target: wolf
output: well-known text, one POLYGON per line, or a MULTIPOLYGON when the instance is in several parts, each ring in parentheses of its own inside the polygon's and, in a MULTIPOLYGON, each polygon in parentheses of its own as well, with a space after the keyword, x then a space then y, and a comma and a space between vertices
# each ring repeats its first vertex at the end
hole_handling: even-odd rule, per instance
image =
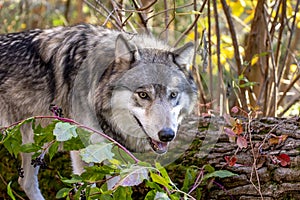
MULTIPOLYGON (((120 143, 132 152, 144 152, 153 151, 160 155, 168 151, 168 145, 175 138, 179 126, 183 118, 192 111, 197 98, 197 89, 190 68, 194 53, 194 47, 193 43, 188 43, 179 48, 170 47, 166 42, 144 34, 132 34, 109 29, 99 26, 88 24, 79 24, 67 27, 56 27, 48 29, 38 29, 0 35, 0 126, 6 126, 15 122, 32 116, 43 115, 49 115, 49 105, 54 104, 62 108, 64 116, 70 118, 95 129, 100 130, 120 143)), ((30 200, 44 199, 39 189, 37 176, 39 168, 31 165, 31 153, 22 153, 22 166, 25 176, 18 181, 30 200)), ((77 151, 73 151, 71 155, 74 173, 78 174, 82 173, 84 169, 77 151)), ((28 126, 24 125, 21 129, 22 133, 22 143, 34 143, 32 129, 28 126)), ((91 143, 101 141, 100 136, 93 134, 90 139, 91 143)))

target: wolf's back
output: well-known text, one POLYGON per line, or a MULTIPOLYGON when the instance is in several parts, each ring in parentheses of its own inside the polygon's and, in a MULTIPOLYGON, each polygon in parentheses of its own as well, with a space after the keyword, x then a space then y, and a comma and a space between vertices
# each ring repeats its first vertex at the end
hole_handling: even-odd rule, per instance
POLYGON ((65 106, 66 113, 68 109, 67 100, 76 73, 87 59, 96 59, 97 55, 96 49, 98 49, 102 46, 102 51, 106 53, 106 57, 112 58, 113 41, 109 40, 104 40, 109 31, 103 28, 90 25, 79 25, 71 27, 59 27, 51 29, 41 30, 34 30, 17 33, 13 33, 0 35, 0 104, 1 119, 6 118, 10 123, 15 120, 37 114, 45 114, 49 105, 54 102, 65 106))
POLYGON ((169 46, 164 43, 149 36, 143 35, 135 35, 127 34, 97 26, 86 24, 75 25, 77 26, 65 27, 58 27, 50 29, 40 30, 39 29, 17 33, 13 33, 0 35, 0 113, 18 113, 7 117, 10 122, 34 115, 39 115, 48 113, 47 106, 53 103, 63 106, 66 116, 68 116, 70 100, 70 92, 77 74, 82 68, 90 68, 86 71, 91 74, 98 73, 97 78, 101 76, 107 66, 114 60, 115 42, 119 34, 123 34, 127 39, 136 45, 136 48, 147 48, 159 50, 171 50, 169 46))

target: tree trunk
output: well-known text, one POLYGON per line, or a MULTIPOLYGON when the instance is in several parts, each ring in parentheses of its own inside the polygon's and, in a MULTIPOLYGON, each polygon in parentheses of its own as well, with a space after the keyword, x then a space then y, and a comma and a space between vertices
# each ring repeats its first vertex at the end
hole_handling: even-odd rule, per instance
POLYGON ((198 122, 198 132, 196 138, 188 151, 178 160, 184 165, 190 166, 193 165, 200 167, 206 164, 212 165, 216 170, 221 169, 230 171, 238 175, 227 178, 214 180, 212 186, 203 192, 203 199, 252 199, 264 199, 268 200, 289 199, 300 199, 300 117, 287 119, 279 118, 267 118, 255 119, 249 123, 249 120, 245 118, 240 118, 244 131, 242 134, 247 140, 247 148, 240 149, 235 142, 230 142, 228 136, 222 131, 224 127, 229 127, 223 118, 200 118, 194 117, 188 120, 189 123, 182 124, 181 134, 187 134, 192 135, 196 133, 191 129, 192 122, 198 122), (285 153, 290 159, 290 163, 284 163, 278 156, 285 153), (236 157, 236 162, 229 163, 228 158, 236 157), (252 131, 250 133, 244 130, 252 131))
MULTIPOLYGON (((245 50, 245 62, 248 65, 245 71, 245 76, 249 81, 256 84, 252 87, 242 88, 242 95, 246 95, 245 91, 247 90, 251 106, 259 105, 264 107, 262 108, 267 108, 267 106, 264 106, 265 101, 267 98, 263 95, 268 93, 268 91, 262 91, 263 89, 267 90, 267 86, 268 82, 266 81, 268 76, 267 63, 267 58, 266 54, 267 50, 266 38, 267 34, 267 27, 266 27, 264 10, 265 0, 259 0, 257 4, 255 11, 255 15, 253 21, 251 25, 251 31, 250 31, 247 43, 245 50), (254 62, 255 58, 259 59, 254 62)), ((264 114, 267 112, 264 110, 264 114)), ((244 107, 245 111, 247 109, 244 107)))

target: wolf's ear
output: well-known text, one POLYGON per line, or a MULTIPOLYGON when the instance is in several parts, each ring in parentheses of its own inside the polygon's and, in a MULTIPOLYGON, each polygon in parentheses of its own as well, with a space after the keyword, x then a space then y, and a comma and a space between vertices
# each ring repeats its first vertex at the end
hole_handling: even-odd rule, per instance
POLYGON ((182 66, 187 66, 191 64, 192 64, 192 60, 194 55, 194 44, 192 42, 188 42, 190 43, 187 43, 183 46, 179 48, 174 50, 173 52, 175 56, 175 62, 182 66))
POLYGON ((120 60, 123 60, 129 62, 133 61, 134 57, 134 53, 136 48, 129 44, 127 40, 125 39, 123 35, 119 34, 116 40, 115 49, 115 58, 116 62, 120 62, 120 60))

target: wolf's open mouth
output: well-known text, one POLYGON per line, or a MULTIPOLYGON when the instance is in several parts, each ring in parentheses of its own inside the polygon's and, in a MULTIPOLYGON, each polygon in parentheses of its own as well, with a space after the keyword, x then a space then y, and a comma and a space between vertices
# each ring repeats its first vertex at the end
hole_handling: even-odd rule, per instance
POLYGON ((159 154, 163 154, 163 153, 167 152, 168 148, 168 142, 163 142, 157 141, 149 137, 148 140, 150 144, 150 145, 155 152, 159 154))
POLYGON ((148 140, 150 145, 154 151, 158 154, 162 154, 166 152, 167 152, 168 148, 168 142, 164 142, 158 141, 155 140, 150 137, 149 137, 142 124, 137 117, 133 115, 133 116, 136 120, 138 124, 141 128, 143 131, 148 137, 148 140))

